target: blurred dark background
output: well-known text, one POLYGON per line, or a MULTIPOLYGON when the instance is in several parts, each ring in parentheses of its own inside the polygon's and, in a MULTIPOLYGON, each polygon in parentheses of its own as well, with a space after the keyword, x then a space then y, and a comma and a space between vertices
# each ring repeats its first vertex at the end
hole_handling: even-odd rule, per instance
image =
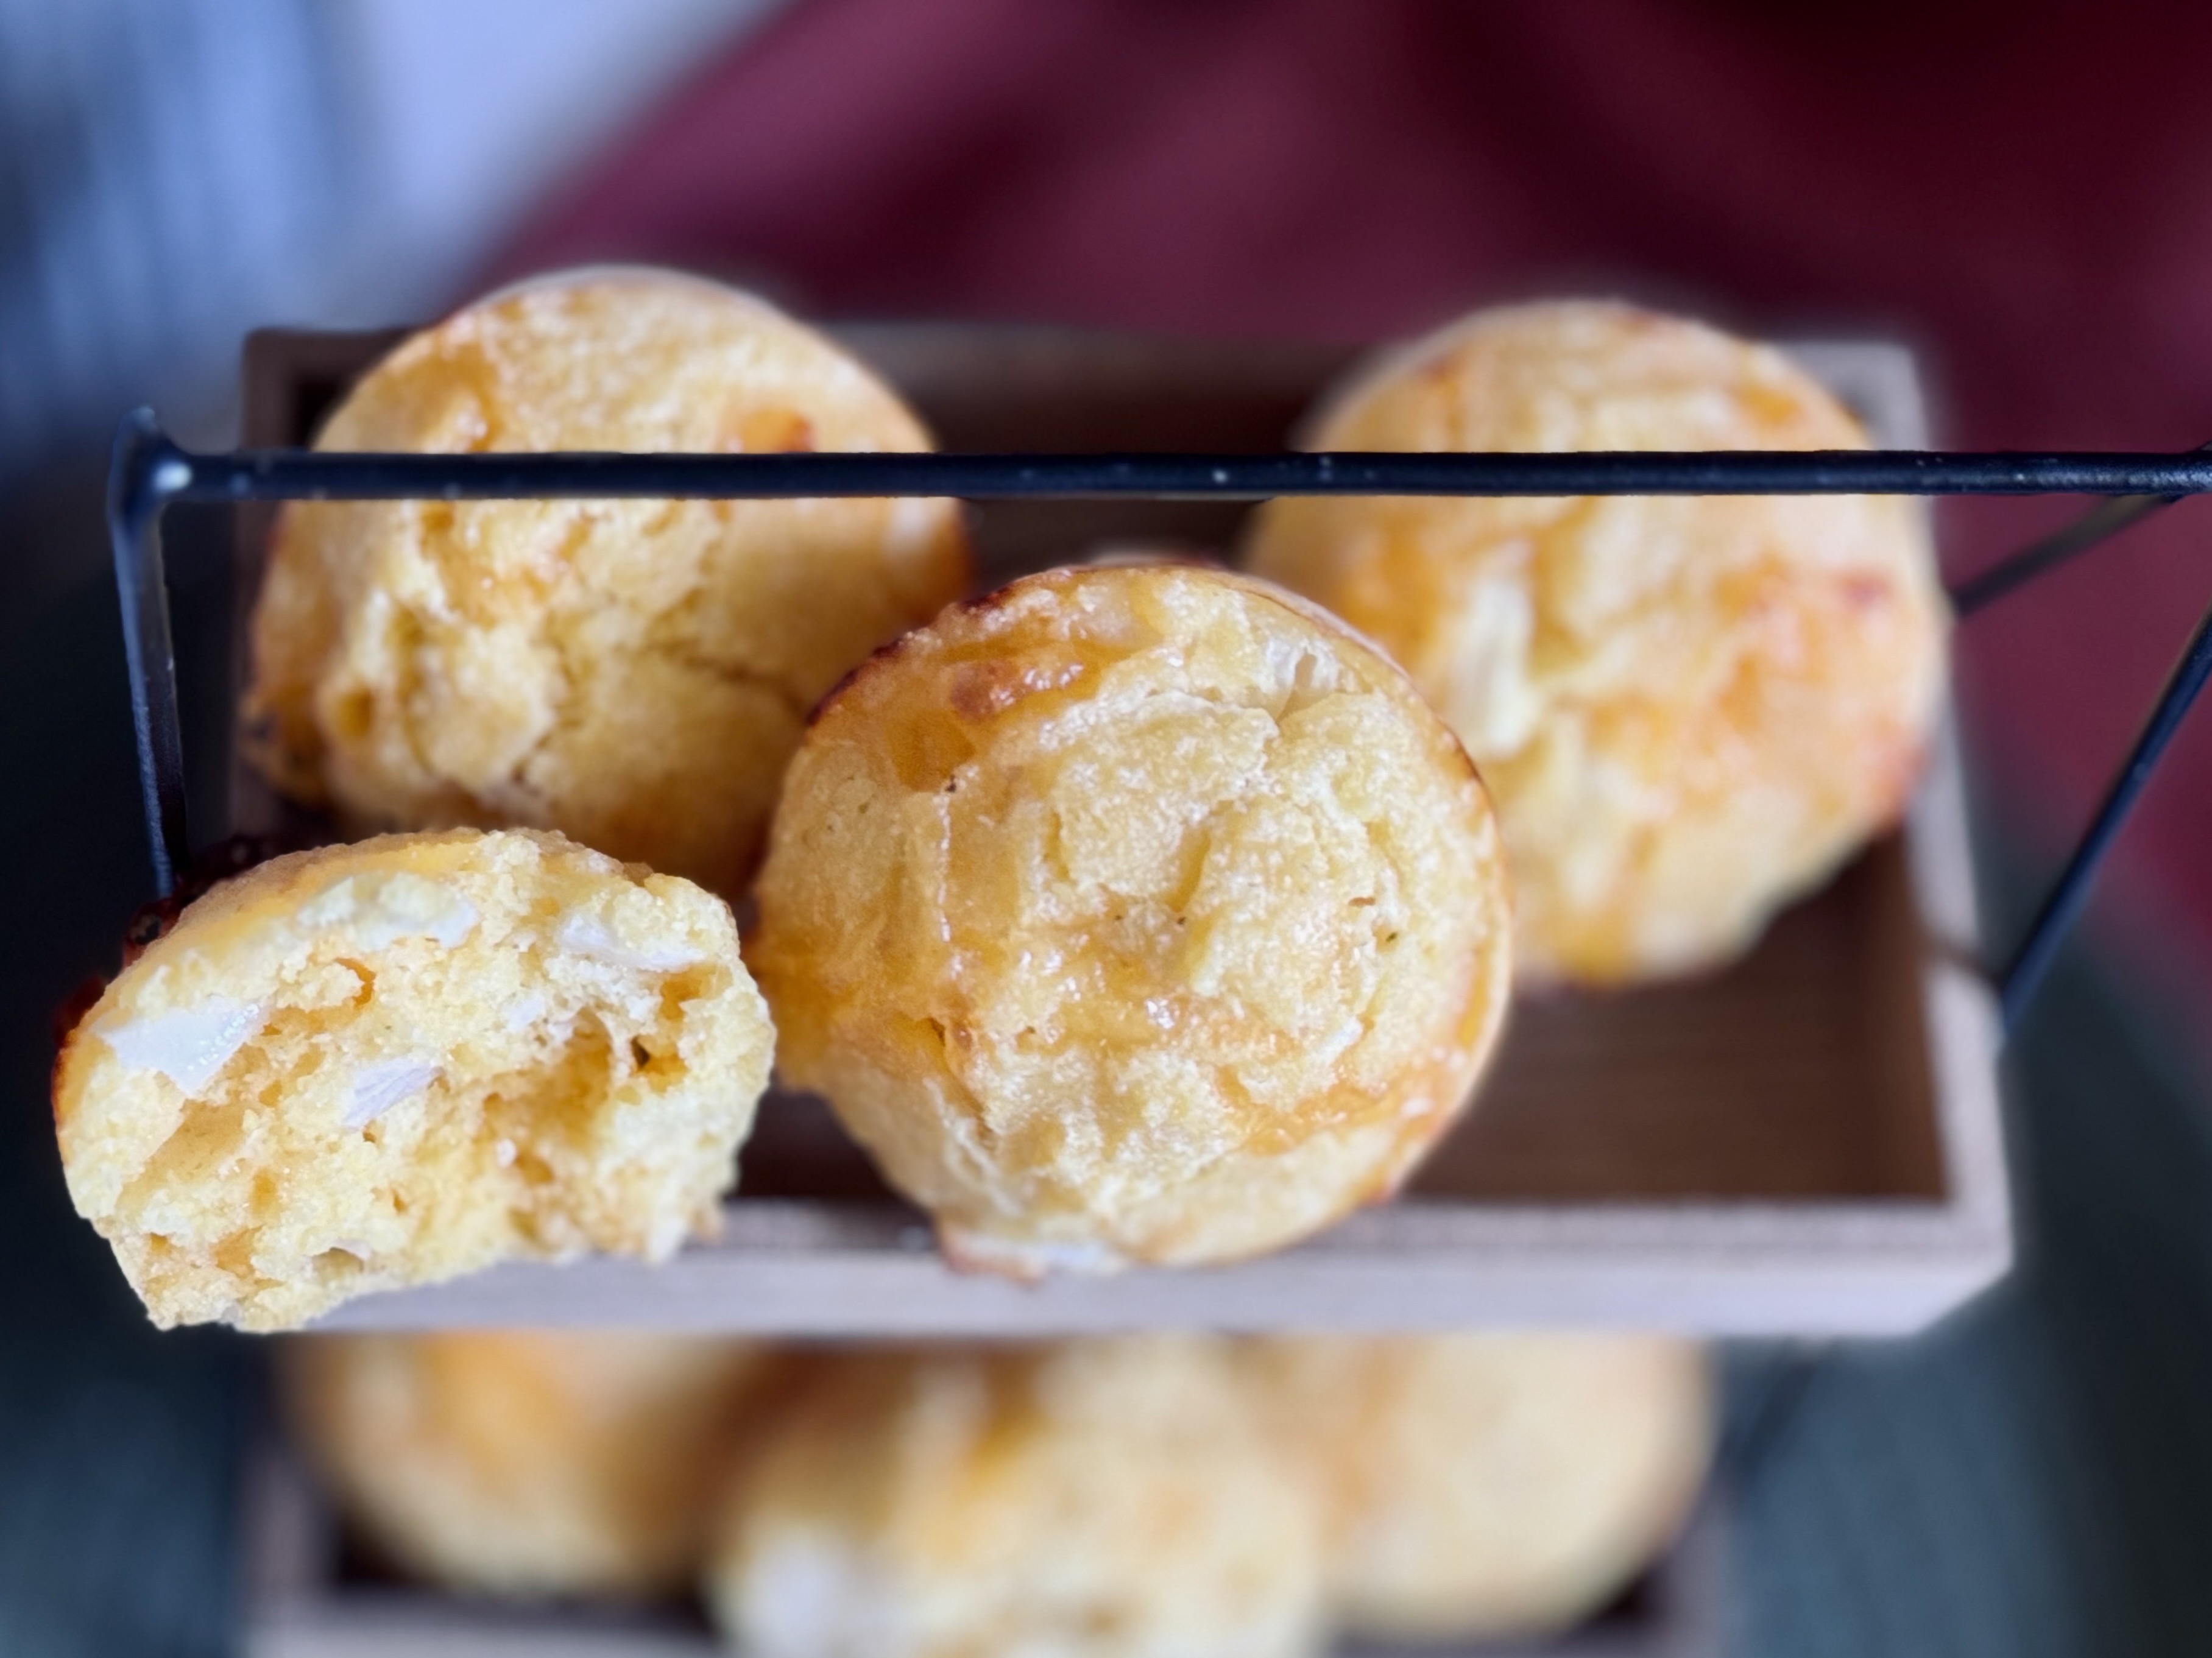
MULTIPOLYGON (((240 335, 266 322, 368 325, 424 319, 501 276, 587 258, 653 258, 739 277, 811 313, 1040 319, 1203 334, 1365 340, 1401 336, 1476 305, 1544 293, 1620 292, 1765 335, 1888 334, 1920 349, 1944 441, 1961 446, 2181 448, 2212 434, 2212 110, 2201 94, 2212 10, 2148 3, 2103 16, 2056 4, 1948 0, 1813 9, 1717 0, 1485 4, 1136 0, 330 0, 0 1, 0 1653, 226 1651, 236 1565, 228 1508, 236 1440, 255 1388, 251 1345, 210 1334, 157 1338, 62 1193, 44 1101, 52 1009, 112 948, 148 882, 99 495, 107 437, 124 409, 150 400, 190 442, 229 442, 240 335)), ((2212 715, 2179 739, 2008 1070, 2025 1257, 2011 1282, 1925 1339, 1826 1355, 1741 1491, 1731 1631, 1747 1654, 2201 1652, 2212 1640, 2212 1204, 2201 1015, 2212 975, 2212 715)), ((2188 503, 1979 618, 1960 638, 1958 691, 1978 790, 1992 938, 2002 943, 2091 804, 2212 586, 2204 507, 2188 503)), ((173 533, 186 679, 201 718, 220 718, 212 576, 228 524, 188 516, 173 533)), ((2033 501, 1950 504, 1940 519, 1946 568, 1966 574, 2079 508, 2033 501)))

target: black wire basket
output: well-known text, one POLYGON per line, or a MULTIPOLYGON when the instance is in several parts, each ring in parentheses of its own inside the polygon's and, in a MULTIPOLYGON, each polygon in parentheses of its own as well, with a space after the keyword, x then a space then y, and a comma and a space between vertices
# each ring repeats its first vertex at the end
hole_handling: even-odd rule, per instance
MULTIPOLYGON (((913 496, 986 501, 1214 500, 1246 502, 1290 495, 1526 496, 1713 495, 2094 495, 2106 498, 2076 521, 1950 589, 1954 613, 1965 620, 2162 506, 2212 489, 2212 453, 2191 452, 1972 452, 1900 451, 1511 453, 1053 454, 398 454, 278 450, 191 453, 166 437, 150 410, 126 416, 114 444, 106 506, 122 610, 144 802, 158 892, 166 896, 191 860, 178 695, 160 523, 170 504, 309 500, 599 498, 780 499, 913 496)), ((1986 965, 2008 1030, 2019 1022, 2088 896, 2100 867, 2212 669, 2212 610, 2207 610, 2027 932, 2006 957, 1986 965)))

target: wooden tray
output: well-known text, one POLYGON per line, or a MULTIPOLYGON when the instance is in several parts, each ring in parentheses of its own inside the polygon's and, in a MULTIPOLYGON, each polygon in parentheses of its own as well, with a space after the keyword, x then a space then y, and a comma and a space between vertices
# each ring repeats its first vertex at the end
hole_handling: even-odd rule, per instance
MULTIPOLYGON (((535 1606, 462 1598, 365 1573, 351 1566, 342 1524, 286 1447, 272 1442, 258 1452, 246 1471, 243 1505, 245 1576, 241 1647, 245 1658, 723 1658, 726 1653, 696 1607, 679 1603, 635 1607, 584 1602, 535 1606)), ((1724 1648, 1728 1504, 1709 1495, 1677 1546, 1605 1612, 1572 1631, 1540 1642, 1386 1649, 1359 1643, 1338 1649, 1337 1658, 1718 1658, 1724 1648)))
MULTIPOLYGON (((773 1094, 764 1103, 721 1237, 660 1267, 610 1259, 498 1268, 453 1284, 359 1299, 327 1321, 337 1327, 612 1325, 813 1334, 1048 1333, 1170 1325, 1229 1328, 1582 1325, 1763 1335, 1904 1333, 1926 1324, 2003 1272, 2012 1241, 1994 1070, 1996 1025, 1990 993, 1975 972, 1972 879, 1956 756, 1948 730, 1904 834, 1878 842, 1822 892, 1782 917, 1748 960, 1701 981, 1610 996, 1533 998, 1516 1007, 1503 1057, 1476 1107, 1394 1205, 1360 1214, 1304 1247, 1247 1266, 1018 1285, 945 1269, 918 1214, 893 1198, 816 1101, 773 1094)), ((836 331, 906 392, 950 450, 1277 450, 1312 398, 1353 355, 1341 348, 1206 343, 1024 327, 868 325, 836 331)), ((987 581, 1067 560, 1106 540, 1227 544, 1244 508, 1218 502, 988 503, 973 510, 987 581)), ((396 335, 263 331, 246 347, 245 441, 295 445, 396 335)), ((1883 343, 1793 346, 1890 447, 1924 446, 1923 406, 1910 354, 1883 343)), ((233 828, 267 832, 289 811, 235 763, 230 768, 233 828)), ((258 585, 269 521, 264 508, 240 512, 236 591, 242 614, 258 585)))

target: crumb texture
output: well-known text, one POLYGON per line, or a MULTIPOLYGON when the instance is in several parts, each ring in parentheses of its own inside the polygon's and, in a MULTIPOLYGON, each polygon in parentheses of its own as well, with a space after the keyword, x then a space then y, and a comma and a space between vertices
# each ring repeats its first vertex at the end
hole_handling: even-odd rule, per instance
POLYGON ((65 1172, 76 1208, 106 1237, 157 1324, 225 1321, 252 1330, 290 1327, 362 1291, 446 1278, 510 1257, 560 1259, 597 1248, 663 1258, 713 1217, 766 1081, 774 1041, 765 1006, 741 963, 728 907, 687 881, 629 868, 544 832, 456 830, 393 836, 281 858, 212 890, 114 981, 69 1039, 56 1069, 55 1114, 65 1172))
MULTIPOLYGON (((1389 650, 1459 734, 1497 801, 1515 866, 1521 971, 1533 979, 1614 982, 1706 966, 1746 948, 1775 907, 1813 885, 1901 811, 1927 748, 1945 671, 1947 622, 1923 510, 1912 501, 1872 496, 1569 499, 1325 499, 1277 501, 1261 510, 1245 552, 1248 568, 1322 602, 1389 650)), ((1831 395, 1781 355, 1693 324, 1600 303, 1554 303, 1482 313, 1373 366, 1323 412, 1304 440, 1316 450, 1429 452, 1864 448, 1864 433, 1831 395)))
MULTIPOLYGON (((957 503, 944 501, 300 502, 282 515, 252 624, 254 678, 245 711, 249 750, 278 787, 369 829, 520 824, 556 829, 599 849, 738 896, 756 860, 781 776, 813 702, 870 651, 963 591, 969 565, 957 503)), ((618 270, 545 279, 493 296, 408 341, 356 386, 318 437, 318 448, 464 453, 550 451, 764 452, 925 450, 929 434, 889 389, 827 340, 746 295, 675 273, 618 270)))
POLYGON ((1704 1357, 1692 1345, 1663 1338, 1607 1334, 1486 1334, 1393 1339, 1297 1338, 1258 1342, 1247 1358, 1285 1455, 1313 1470, 1324 1510, 1333 1616, 1353 1633, 1394 1641, 1523 1637, 1559 1631, 1601 1609, 1674 1540, 1701 1486, 1711 1456, 1714 1403, 1704 1357))
POLYGON ((760 1658, 963 1658, 979 1654, 1049 1654, 1071 1658, 1292 1658, 1318 1647, 1318 1519, 1292 1472, 1274 1455, 1217 1345, 1187 1337, 1071 1342, 1048 1348, 946 1349, 903 1355, 857 1352, 833 1358, 732 1488, 707 1583, 718 1620, 740 1649, 760 1658))
POLYGON ((1510 927, 1498 832, 1466 756, 1395 667, 1321 611, 1267 584, 1198 568, 1089 568, 1035 576, 945 615, 875 659, 825 706, 793 768, 759 890, 760 921, 750 955, 777 1017, 786 1076, 823 1094, 900 1187, 937 1215, 946 1248, 963 1264, 1012 1273, 1230 1259, 1285 1243, 1388 1192, 1460 1109, 1495 1039, 1508 992, 1510 927))
POLYGON ((306 1337, 284 1348, 283 1374, 289 1417, 317 1467, 380 1553, 417 1575, 459 1591, 517 1595, 645 1595, 686 1588, 701 1557, 714 1487, 763 1361, 760 1350, 738 1343, 602 1333, 476 1333, 421 1336, 306 1337))

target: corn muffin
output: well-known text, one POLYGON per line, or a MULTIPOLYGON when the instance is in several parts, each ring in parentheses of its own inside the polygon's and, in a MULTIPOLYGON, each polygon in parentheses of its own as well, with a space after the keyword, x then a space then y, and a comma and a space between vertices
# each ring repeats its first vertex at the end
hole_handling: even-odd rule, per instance
POLYGON ((1310 1652, 1319 1642, 1319 1509, 1292 1467, 1277 1457, 1219 1345, 1199 1338, 1151 1337, 1010 1348, 852 1353, 832 1360, 742 1468, 730 1491, 706 1587, 717 1620, 737 1649, 756 1658, 963 1658, 980 1654, 1052 1654, 1056 1658, 1265 1658, 1310 1652))
MULTIPOLYGON (((1905 499, 1866 497, 1650 497, 1588 499, 1424 498, 1279 500, 1258 513, 1246 547, 1247 568, 1317 599, 1377 641, 1403 665, 1464 742, 1495 799, 1515 869, 1520 971, 1529 980, 1613 984, 1715 965, 1749 946, 1777 907, 1814 886, 1901 811, 1929 744, 1945 671, 1948 626, 1923 510, 1905 499)), ((1325 408, 1303 440, 1324 452, 1861 449, 1866 436, 1832 395, 1779 354, 1691 323, 1602 303, 1552 303, 1481 313, 1373 366, 1325 408)))
MULTIPOLYGON (((292 503, 280 518, 252 626, 253 677, 243 713, 249 753, 277 787, 362 829, 519 825, 555 828, 591 846, 738 896, 756 861, 780 780, 811 705, 871 650, 963 592, 969 568, 958 504, 943 500, 560 501, 463 503, 438 501, 292 503)), ((472 452, 520 451, 916 451, 930 446, 927 430, 890 390, 835 345, 750 296, 676 273, 614 269, 542 279, 493 296, 406 342, 352 389, 316 440, 321 450, 472 452)))
POLYGON ((1499 834, 1467 756, 1395 666, 1320 610, 1263 582, 1200 568, 1103 567, 1037 574, 946 613, 872 660, 821 708, 790 774, 758 890, 758 924, 747 953, 775 1015, 786 1080, 822 1092, 898 1187, 932 1212, 955 1263, 1011 1274, 1227 1260, 1283 1245, 1390 1191, 1459 1111, 1494 1044, 1510 990, 1510 914, 1499 834))
POLYGON ((699 1569, 715 1491, 763 1351, 744 1344, 661 1337, 515 1332, 403 1336, 308 1336, 286 1345, 282 1375, 289 1418, 307 1453, 365 1536, 397 1565, 456 1590, 517 1595, 649 1594, 686 1588, 699 1569))
POLYGON ((1711 1459, 1713 1408, 1708 1376, 1697 1348, 1669 1339, 1590 1334, 1483 1334, 1422 1338, 1300 1338, 1256 1343, 1250 1358, 1285 1455, 1304 1461, 1316 1475, 1326 1512, 1333 1612, 1353 1631, 1395 1640, 1526 1636, 1558 1630, 1602 1607, 1665 1547, 1686 1515, 1711 1459))
POLYGON ((387 837, 275 859, 203 896, 115 979, 67 1040, 55 1068, 54 1116, 74 1205, 106 1238, 157 1325, 222 1321, 254 1331, 294 1327, 362 1292, 447 1278, 510 1257, 565 1258, 592 1248, 662 1258, 714 1219, 769 1071, 774 1035, 723 902, 685 881, 621 865, 546 832, 453 830, 387 837))

